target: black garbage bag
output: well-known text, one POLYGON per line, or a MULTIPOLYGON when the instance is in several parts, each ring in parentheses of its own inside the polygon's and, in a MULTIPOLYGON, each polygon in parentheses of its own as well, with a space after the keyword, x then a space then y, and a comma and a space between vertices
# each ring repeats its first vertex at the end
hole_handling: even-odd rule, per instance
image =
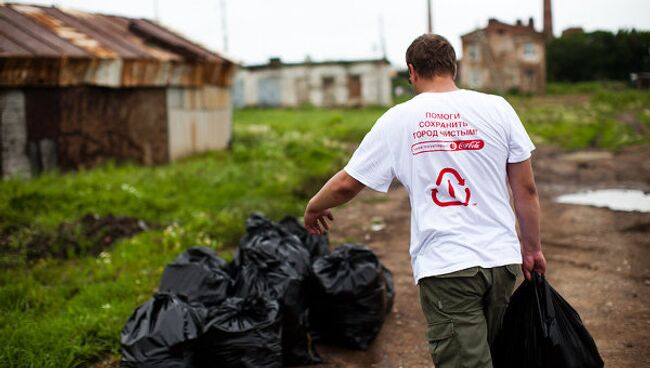
POLYGON ((281 319, 278 302, 265 297, 258 296, 246 299, 234 297, 226 299, 223 303, 216 307, 210 309, 205 332, 198 342, 194 362, 197 367, 242 368, 282 368, 281 325, 281 319))
POLYGON ((395 291, 394 283, 394 279, 391 271, 386 267, 382 265, 382 269, 383 271, 386 288, 386 298, 387 296, 386 305, 386 314, 389 314, 392 310, 394 302, 396 292, 395 291))
POLYGON ((150 300, 136 309, 127 322, 121 333, 121 350, 122 354, 121 365, 125 367, 152 368, 192 368, 192 345, 202 333, 202 329, 207 313, 205 309, 190 305, 176 296, 166 293, 158 293, 150 300))
POLYGON ((194 247, 185 251, 165 268, 159 288, 160 291, 173 293, 184 296, 191 303, 200 303, 208 306, 215 305, 226 299, 233 280, 228 272, 228 264, 222 259, 218 257, 213 249, 206 247, 194 247))
POLYGON ((311 322, 318 338, 333 344, 355 349, 365 350, 376 337, 380 330, 383 323, 387 307, 387 292, 384 273, 382 266, 377 257, 371 250, 364 246, 351 244, 345 244, 334 251, 329 255, 317 259, 313 265, 314 274, 318 282, 317 292, 320 296, 317 303, 311 305, 311 322))
MULTIPOLYGON (((307 250, 310 256, 310 265, 318 258, 329 254, 329 240, 327 234, 321 235, 312 235, 301 225, 295 217, 287 216, 278 223, 278 224, 283 230, 296 236, 299 238, 302 244, 307 250)), ((312 305, 318 302, 318 295, 315 295, 314 291, 316 288, 316 280, 311 273, 306 286, 307 291, 305 297, 307 301, 307 305, 312 305)))
POLYGON ((295 217, 287 216, 279 222, 279 225, 286 231, 298 237, 309 252, 312 263, 317 258, 329 254, 329 241, 327 233, 322 235, 311 235, 298 221, 295 217))
POLYGON ((292 251, 279 251, 278 248, 283 246, 273 241, 265 241, 240 248, 238 256, 240 260, 239 269, 234 288, 234 295, 240 297, 253 297, 259 295, 278 301, 281 307, 283 328, 282 333, 283 362, 285 366, 316 364, 322 361, 312 344, 308 326, 308 314, 305 296, 307 284, 311 274, 308 267, 295 268, 287 258, 293 257, 298 259, 293 264, 297 262, 307 254, 303 248, 297 255, 292 251))
POLYGON ((604 365, 594 341, 583 324, 577 312, 554 290, 542 275, 534 273, 531 281, 525 280, 513 294, 504 316, 503 327, 496 339, 492 351, 494 368, 600 368, 604 365))
POLYGON ((283 260, 291 265, 300 275, 309 275, 311 272, 311 263, 309 253, 298 237, 273 222, 261 214, 257 213, 252 213, 246 221, 246 234, 240 241, 239 250, 237 255, 234 260, 235 266, 234 268, 238 268, 240 263, 245 256, 246 250, 261 247, 265 247, 268 254, 275 258, 283 260))
POLYGON ((240 260, 238 269, 233 288, 233 295, 241 298, 263 295, 271 299, 279 301, 281 306, 287 305, 292 306, 304 306, 303 293, 302 287, 308 275, 301 274, 285 260, 277 256, 276 245, 265 243, 254 247, 240 249, 238 256, 240 260))

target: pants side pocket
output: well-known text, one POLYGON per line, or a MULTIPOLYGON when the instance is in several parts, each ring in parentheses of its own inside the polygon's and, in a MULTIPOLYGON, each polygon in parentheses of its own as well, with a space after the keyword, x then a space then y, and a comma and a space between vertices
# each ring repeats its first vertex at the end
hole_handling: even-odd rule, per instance
POLYGON ((427 335, 431 356, 436 368, 455 368, 459 367, 458 361, 460 355, 458 350, 459 346, 456 340, 453 321, 450 320, 428 324, 427 335))

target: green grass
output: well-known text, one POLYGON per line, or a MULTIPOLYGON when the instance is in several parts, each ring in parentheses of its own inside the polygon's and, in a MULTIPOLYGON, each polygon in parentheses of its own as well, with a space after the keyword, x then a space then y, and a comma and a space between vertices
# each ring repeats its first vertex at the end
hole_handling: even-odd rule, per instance
MULTIPOLYGON (((300 215, 308 197, 316 191, 327 177, 340 168, 349 156, 351 148, 360 140, 385 109, 330 110, 304 108, 300 109, 248 109, 235 111, 234 143, 229 151, 204 154, 167 165, 152 167, 109 164, 96 169, 66 174, 50 173, 29 181, 11 180, 0 182, 0 234, 11 234, 0 262, 0 362, 3 367, 64 367, 87 366, 107 355, 119 353, 119 331, 133 309, 151 296, 157 286, 164 266, 184 249, 196 244, 215 247, 227 259, 243 232, 243 220, 250 211, 263 211, 275 219, 286 214, 300 215), (81 252, 65 260, 48 258, 29 263, 24 256, 25 246, 30 240, 55 232, 60 223, 75 221, 87 213, 137 217, 159 227, 120 241, 97 257, 81 252)), ((611 91, 601 87, 582 99, 563 95, 549 98, 514 96, 509 97, 537 144, 558 144, 566 149, 597 148, 616 148, 649 139, 647 135, 636 133, 618 118, 623 112, 635 116, 640 124, 650 125, 650 100, 647 92, 623 90, 611 91)))
POLYGON ((628 88, 625 82, 619 81, 593 81, 591 82, 570 83, 560 82, 552 82, 547 84, 546 91, 547 95, 564 95, 587 94, 592 94, 601 92, 626 90, 628 88))
POLYGON ((538 97, 506 96, 517 111, 528 132, 536 144, 552 144, 570 150, 598 148, 603 149, 618 149, 626 145, 648 142, 650 138, 647 133, 650 129, 648 118, 650 106, 650 92, 646 91, 627 89, 620 83, 610 83, 591 82, 572 85, 551 84, 548 89, 556 94, 542 98, 538 97), (635 121, 631 123, 625 120, 624 115, 631 115, 635 121))
POLYGON ((355 142, 359 141, 387 108, 381 107, 370 107, 361 109, 325 109, 313 108, 289 109, 246 109, 238 111, 235 116, 235 120, 241 125, 255 126, 262 124, 269 126, 275 131, 283 133, 289 132, 293 134, 297 133, 306 134, 308 139, 312 137, 327 137, 327 139, 355 142))

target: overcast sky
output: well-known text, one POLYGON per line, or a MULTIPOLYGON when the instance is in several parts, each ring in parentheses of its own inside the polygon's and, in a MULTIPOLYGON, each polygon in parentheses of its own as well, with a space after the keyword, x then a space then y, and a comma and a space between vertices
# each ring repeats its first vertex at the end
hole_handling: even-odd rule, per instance
MULTIPOLYGON (((383 29, 388 59, 398 68, 402 67, 405 50, 413 39, 426 31, 426 0, 183 0, 81 0, 31 1, 12 0, 16 2, 60 6, 95 12, 153 19, 157 15, 161 23, 216 51, 224 51, 222 10, 225 3, 228 54, 245 64, 265 63, 270 57, 280 57, 285 61, 303 61, 307 55, 315 60, 376 58, 382 56, 381 35, 383 29)), ((491 17, 513 24, 519 18, 525 22, 532 16, 537 29, 542 30, 542 0, 433 0, 434 31, 448 38, 461 56, 460 35, 484 26, 491 17)), ((650 0, 553 0, 554 33, 558 36, 564 28, 580 26, 589 31, 600 29, 613 30, 632 28, 650 30, 650 0)))

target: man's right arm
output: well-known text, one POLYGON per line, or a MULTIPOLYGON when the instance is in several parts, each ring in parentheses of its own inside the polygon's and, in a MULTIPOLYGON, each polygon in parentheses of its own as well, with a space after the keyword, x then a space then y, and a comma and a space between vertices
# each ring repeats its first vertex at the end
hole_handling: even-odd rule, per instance
POLYGON ((546 262, 541 249, 540 230, 540 206, 530 158, 521 162, 507 164, 508 179, 512 192, 516 216, 519 224, 521 235, 521 245, 523 261, 522 269, 527 280, 531 280, 531 272, 535 271, 543 275, 546 270, 546 262))
POLYGON ((331 209, 347 202, 356 196, 366 186, 348 174, 345 170, 341 170, 331 178, 309 202, 305 210, 304 219, 305 228, 312 234, 319 235, 330 229, 326 220, 334 221, 331 209))

